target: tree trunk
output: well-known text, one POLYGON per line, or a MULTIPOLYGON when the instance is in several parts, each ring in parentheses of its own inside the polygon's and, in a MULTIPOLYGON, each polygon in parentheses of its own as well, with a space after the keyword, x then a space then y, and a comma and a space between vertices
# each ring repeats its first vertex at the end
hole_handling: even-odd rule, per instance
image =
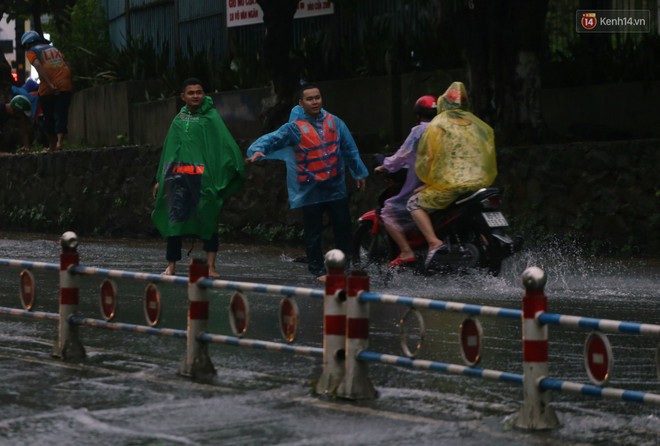
POLYGON ((263 47, 264 63, 271 77, 275 98, 273 107, 263 111, 264 123, 264 130, 269 131, 279 126, 286 120, 293 101, 293 96, 298 86, 299 70, 291 59, 290 54, 293 47, 293 18, 298 6, 298 0, 256 0, 263 12, 266 34, 263 47))

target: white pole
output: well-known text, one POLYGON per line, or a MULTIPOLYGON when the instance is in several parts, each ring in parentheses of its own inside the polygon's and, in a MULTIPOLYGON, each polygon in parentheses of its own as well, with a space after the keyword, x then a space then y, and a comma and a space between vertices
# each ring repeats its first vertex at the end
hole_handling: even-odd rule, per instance
POLYGON ((530 267, 523 272, 522 281, 525 288, 525 294, 523 298, 523 394, 523 405, 516 417, 514 425, 518 428, 529 430, 544 430, 556 428, 560 425, 553 408, 549 406, 550 396, 549 392, 540 390, 540 381, 548 375, 548 332, 547 325, 541 325, 535 317, 541 312, 547 312, 547 298, 544 293, 544 287, 546 283, 545 273, 539 267, 530 267))
POLYGON ((325 285, 324 308, 323 357, 323 370, 314 391, 319 394, 335 396, 338 387, 344 376, 344 371, 346 328, 346 294, 345 290, 346 280, 344 269, 346 261, 346 257, 342 251, 335 249, 326 253, 325 262, 327 273, 325 285))
POLYGON ((337 391, 337 396, 353 400, 362 399, 373 399, 377 397, 377 393, 368 375, 368 367, 366 363, 357 359, 359 353, 368 348, 369 340, 369 304, 359 302, 359 296, 362 291, 369 291, 369 278, 367 274, 361 271, 354 271, 347 277, 347 302, 346 307, 347 311, 346 326, 346 362, 345 375, 337 391))
POLYGON ((79 300, 79 284, 78 278, 69 271, 69 268, 79 264, 79 256, 77 252, 78 240, 77 236, 74 232, 68 231, 61 236, 60 243, 62 247, 62 251, 60 257, 60 267, 59 276, 60 280, 59 307, 59 322, 58 339, 53 349, 52 356, 65 360, 76 359, 80 359, 86 356, 85 350, 78 337, 78 327, 69 322, 70 317, 77 312, 79 300))
POLYGON ((204 260, 198 259, 192 259, 189 269, 188 294, 189 304, 187 331, 187 343, 186 354, 179 370, 179 374, 194 378, 202 378, 216 375, 216 371, 209 357, 207 343, 198 341, 198 336, 208 331, 209 303, 207 288, 198 287, 198 281, 208 277, 208 266, 204 260))

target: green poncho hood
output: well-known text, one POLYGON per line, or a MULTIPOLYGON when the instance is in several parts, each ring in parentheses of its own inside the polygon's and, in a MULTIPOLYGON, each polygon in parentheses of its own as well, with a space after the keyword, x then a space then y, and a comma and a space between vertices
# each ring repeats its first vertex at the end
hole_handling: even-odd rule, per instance
POLYGON ((244 161, 240 150, 215 108, 212 99, 207 96, 199 109, 192 113, 185 105, 173 120, 165 139, 156 179, 159 184, 152 220, 163 237, 186 235, 196 235, 203 239, 208 239, 217 231, 217 220, 225 199, 238 189, 244 181, 244 161))

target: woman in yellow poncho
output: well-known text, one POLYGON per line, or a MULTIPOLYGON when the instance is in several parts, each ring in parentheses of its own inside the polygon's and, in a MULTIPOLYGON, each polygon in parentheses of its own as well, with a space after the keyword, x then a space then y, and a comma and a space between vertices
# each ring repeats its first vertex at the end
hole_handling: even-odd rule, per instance
POLYGON ((438 115, 432 120, 420 141, 418 149, 415 170, 418 176, 425 184, 420 191, 411 197, 407 207, 420 230, 427 240, 428 248, 426 263, 428 265, 436 253, 447 251, 446 245, 435 235, 429 213, 447 207, 463 194, 492 185, 497 173, 493 128, 467 110, 468 98, 464 83, 454 81, 438 101, 438 115))

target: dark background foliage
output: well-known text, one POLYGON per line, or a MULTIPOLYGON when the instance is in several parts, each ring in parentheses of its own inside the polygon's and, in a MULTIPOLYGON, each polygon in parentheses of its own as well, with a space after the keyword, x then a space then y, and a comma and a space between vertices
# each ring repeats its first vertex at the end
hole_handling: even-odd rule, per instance
MULTIPOLYGON (((133 29, 119 41, 110 37, 109 17, 101 6, 110 0, 8 0, 1 5, 0 10, 11 18, 30 19, 35 29, 49 32, 72 66, 77 89, 112 82, 132 80, 160 80, 164 86, 161 96, 175 95, 183 78, 192 76, 200 77, 210 92, 265 87, 272 87, 273 98, 268 109, 263 111, 264 131, 273 128, 285 120, 296 88, 303 81, 323 81, 418 72, 452 72, 469 86, 472 110, 495 128, 499 143, 510 145, 552 142, 555 136, 548 133, 542 120, 539 95, 542 88, 660 80, 660 37, 657 32, 657 16, 651 13, 650 33, 585 34, 576 32, 576 10, 585 8, 612 9, 623 6, 657 11, 657 0, 636 0, 624 3, 615 0, 334 0, 335 14, 293 21, 296 0, 256 0, 264 12, 264 23, 247 27, 208 30, 207 40, 189 37, 176 40, 157 27, 137 26, 151 11, 173 2, 154 2, 134 7, 133 29), (47 23, 41 24, 41 14, 47 11, 52 19, 47 23)), ((439 86, 438 95, 447 86, 439 86)))

